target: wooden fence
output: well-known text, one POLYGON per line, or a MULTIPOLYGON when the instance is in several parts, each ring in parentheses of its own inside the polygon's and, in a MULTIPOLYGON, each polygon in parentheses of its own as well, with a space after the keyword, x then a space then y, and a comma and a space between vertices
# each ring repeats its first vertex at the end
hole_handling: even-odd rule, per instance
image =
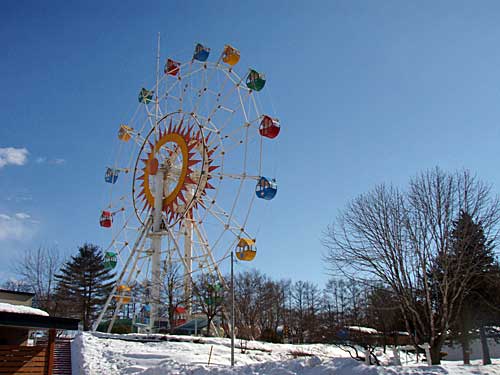
POLYGON ((29 346, 7 345, 0 345, 0 374, 37 374, 44 375, 48 373, 48 365, 49 361, 48 355, 47 346, 29 346))

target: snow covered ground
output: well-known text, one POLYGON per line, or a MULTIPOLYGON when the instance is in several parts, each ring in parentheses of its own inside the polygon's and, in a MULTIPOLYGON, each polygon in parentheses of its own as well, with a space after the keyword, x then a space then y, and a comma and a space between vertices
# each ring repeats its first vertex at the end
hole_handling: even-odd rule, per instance
MULTIPOLYGON (((116 335, 94 334, 84 332, 77 336, 73 342, 72 347, 73 375, 107 374, 143 374, 147 375, 180 374, 227 374, 266 375, 270 374, 285 375, 299 374, 310 375, 334 374, 345 375, 355 374, 360 375, 442 375, 446 374, 455 375, 473 374, 478 375, 500 375, 500 360, 496 360, 492 366, 480 366, 476 360, 472 366, 462 366, 460 362, 445 361, 443 365, 429 367, 418 363, 404 366, 367 366, 350 358, 349 354, 339 348, 329 345, 316 344, 312 345, 297 345, 273 344, 249 341, 244 354, 239 347, 235 351, 235 369, 230 369, 230 339, 225 339, 182 336, 168 336, 168 341, 149 342, 125 341, 117 338, 132 340, 145 337, 138 335, 116 335), (210 364, 207 363, 212 350, 210 364)), ((378 352, 382 363, 389 363, 391 358, 378 352)), ((240 346, 240 341, 236 340, 236 345, 240 346)))

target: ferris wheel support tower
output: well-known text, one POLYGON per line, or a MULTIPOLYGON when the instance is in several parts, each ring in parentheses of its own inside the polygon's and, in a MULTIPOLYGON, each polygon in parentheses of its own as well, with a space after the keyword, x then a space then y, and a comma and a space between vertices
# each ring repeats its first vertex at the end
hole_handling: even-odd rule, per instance
POLYGON ((186 312, 189 317, 192 311, 192 305, 191 301, 192 295, 192 280, 191 276, 192 272, 192 250, 193 228, 193 222, 191 217, 189 217, 183 222, 184 228, 184 255, 185 259, 184 274, 184 278, 183 282, 184 286, 184 296, 186 312))
MULTIPOLYGON (((151 284, 150 307, 151 309, 149 325, 151 332, 155 327, 157 319, 158 321, 160 296, 161 270, 160 266, 161 258, 161 253, 162 235, 161 230, 164 188, 163 188, 165 176, 168 176, 168 165, 162 164, 158 169, 154 182, 155 190, 154 199, 155 197, 152 215, 153 221, 152 225, 151 242, 152 259, 151 264, 152 269, 151 276, 152 277, 151 284)), ((155 117, 154 121, 158 122, 159 105, 158 88, 159 80, 160 58, 160 33, 158 33, 157 50, 156 83, 155 117)))
POLYGON ((153 331, 159 314, 160 290, 162 281, 161 278, 161 250, 162 238, 164 234, 161 227, 162 219, 163 191, 164 178, 168 173, 168 166, 165 165, 160 167, 155 177, 155 186, 156 186, 153 216, 153 223, 151 237, 152 263, 151 261, 152 273, 150 302, 151 306, 151 313, 149 325, 150 325, 150 330, 153 331))

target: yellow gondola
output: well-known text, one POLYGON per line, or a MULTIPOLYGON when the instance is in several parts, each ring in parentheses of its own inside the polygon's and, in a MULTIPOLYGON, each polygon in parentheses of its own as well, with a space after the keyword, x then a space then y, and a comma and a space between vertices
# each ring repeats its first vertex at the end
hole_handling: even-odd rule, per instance
POLYGON ((130 127, 126 125, 121 125, 118 134, 118 138, 123 141, 126 142, 128 142, 131 138, 131 134, 130 134, 133 129, 130 127))
POLYGON ((239 62, 240 58, 240 52, 235 48, 229 45, 226 45, 223 52, 222 59, 223 61, 231 66, 233 66, 239 62))
POLYGON ((256 239, 240 238, 240 239, 235 252, 238 259, 244 261, 250 261, 254 259, 256 255, 255 240, 256 239))
POLYGON ((119 285, 117 289, 118 294, 114 296, 119 302, 123 304, 127 304, 130 303, 131 299, 131 289, 129 286, 125 285, 119 285))

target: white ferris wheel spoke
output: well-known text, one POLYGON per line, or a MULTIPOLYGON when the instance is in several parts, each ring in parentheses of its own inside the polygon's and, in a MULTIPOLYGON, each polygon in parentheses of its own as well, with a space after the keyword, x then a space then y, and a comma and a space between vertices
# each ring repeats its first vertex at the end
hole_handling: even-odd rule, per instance
POLYGON ((222 224, 224 225, 225 229, 230 230, 235 236, 239 237, 243 234, 248 235, 245 230, 243 226, 238 224, 231 214, 226 211, 219 206, 216 202, 207 195, 207 197, 210 201, 210 204, 207 204, 206 212, 208 212, 216 219, 222 224))

